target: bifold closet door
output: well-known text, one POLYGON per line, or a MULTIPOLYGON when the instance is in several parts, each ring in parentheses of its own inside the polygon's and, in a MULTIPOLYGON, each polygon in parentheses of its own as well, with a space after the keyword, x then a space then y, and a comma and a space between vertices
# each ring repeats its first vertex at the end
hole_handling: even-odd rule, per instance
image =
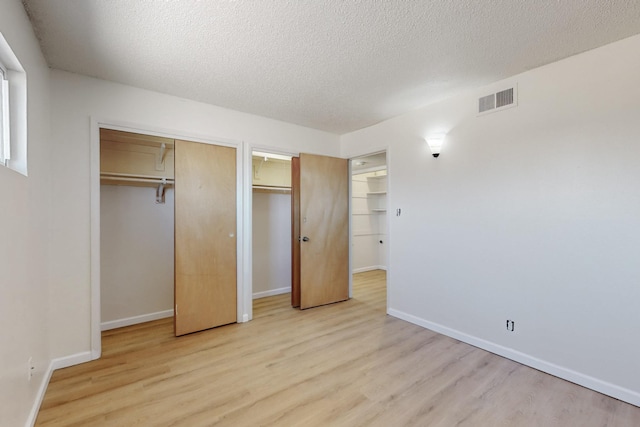
MULTIPOLYGON (((299 201, 300 207, 298 215, 300 238, 299 250, 300 298, 300 308, 304 309, 349 299, 349 182, 348 163, 346 159, 306 154, 299 154, 299 201)), ((292 238, 299 238, 294 234, 292 238)))
POLYGON ((175 146, 175 335, 177 336, 236 322, 236 279, 236 148, 176 140, 175 146))

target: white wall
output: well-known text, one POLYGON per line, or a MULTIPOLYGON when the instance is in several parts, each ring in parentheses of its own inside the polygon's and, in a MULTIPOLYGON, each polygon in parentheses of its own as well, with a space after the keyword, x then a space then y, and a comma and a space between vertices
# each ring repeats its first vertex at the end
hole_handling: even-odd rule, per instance
MULTIPOLYGON (((90 129, 91 117, 132 123, 144 128, 149 127, 169 130, 186 136, 235 140, 262 147, 269 147, 286 151, 303 151, 336 156, 339 152, 339 138, 334 135, 248 114, 241 113, 209 105, 60 71, 52 70, 51 75, 52 129, 51 143, 56 146, 51 159, 54 179, 52 220, 55 225, 52 232, 51 311, 51 349, 55 358, 89 352, 91 348, 90 227, 90 129)), ((250 235, 250 224, 244 224, 250 235)), ((250 157, 246 166, 250 172, 250 157)))
POLYGON ((156 188, 144 187, 102 185, 100 189, 101 195, 101 240, 101 321, 104 326, 115 327, 122 326, 122 320, 147 315, 143 319, 150 320, 149 315, 172 310, 174 305, 174 190, 166 188, 164 205, 155 203, 156 188))
POLYGON ((640 35, 530 71, 492 87, 502 89, 509 82, 518 82, 519 103, 518 107, 480 117, 474 115, 478 97, 490 93, 490 88, 467 93, 341 137, 343 156, 366 152, 367 147, 389 146, 389 211, 402 208, 402 216, 390 218, 389 312, 640 405, 640 342, 637 338, 640 321, 640 265, 637 246, 640 241, 640 84, 640 35), (434 160, 422 138, 437 130, 449 132, 440 157, 434 160), (515 320, 516 332, 506 332, 505 319, 515 320))
POLYGON ((253 192, 253 292, 254 298, 263 297, 291 291, 291 194, 265 193, 253 192))
POLYGON ((0 30, 27 73, 28 155, 28 177, 0 166, 0 224, 2 228, 0 235, 0 348, 0 426, 17 426, 26 424, 37 398, 39 389, 43 383, 50 361, 48 341, 49 326, 47 317, 48 309, 48 278, 49 268, 48 245, 51 179, 50 170, 51 147, 49 138, 49 70, 42 56, 31 26, 21 3, 15 0, 0 2, 0 30), (27 380, 28 357, 33 357, 36 368, 31 382, 27 380))

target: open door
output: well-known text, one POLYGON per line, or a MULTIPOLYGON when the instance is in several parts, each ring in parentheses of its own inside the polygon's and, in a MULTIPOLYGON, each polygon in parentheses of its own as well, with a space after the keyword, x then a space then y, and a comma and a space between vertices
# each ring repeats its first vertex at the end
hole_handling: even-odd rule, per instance
POLYGON ((237 297, 236 268, 236 148, 176 140, 175 146, 175 335, 177 336, 236 322, 236 301, 237 297))
POLYGON ((291 172, 292 176, 291 183, 291 192, 292 214, 291 226, 292 228, 291 234, 292 246, 292 286, 291 299, 292 307, 300 307, 300 243, 301 245, 300 232, 300 157, 292 157, 291 162, 291 172))
POLYGON ((292 305, 296 306, 295 298, 299 297, 299 307, 305 309, 348 299, 349 291, 349 191, 348 161, 344 159, 306 154, 301 154, 298 161, 292 161, 292 198, 293 256, 292 305), (296 240, 299 241, 299 286, 296 277, 296 240), (299 161, 299 180, 296 174, 296 165, 299 161), (296 213, 296 202, 299 202, 299 209, 296 213))

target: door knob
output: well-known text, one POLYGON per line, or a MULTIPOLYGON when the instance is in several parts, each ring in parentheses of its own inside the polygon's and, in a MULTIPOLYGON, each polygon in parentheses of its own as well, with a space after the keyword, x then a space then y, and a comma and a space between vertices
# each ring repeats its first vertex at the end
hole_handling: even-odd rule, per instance
POLYGON ((308 242, 309 240, 310 239, 306 236, 305 235, 302 239, 303 242, 308 242))

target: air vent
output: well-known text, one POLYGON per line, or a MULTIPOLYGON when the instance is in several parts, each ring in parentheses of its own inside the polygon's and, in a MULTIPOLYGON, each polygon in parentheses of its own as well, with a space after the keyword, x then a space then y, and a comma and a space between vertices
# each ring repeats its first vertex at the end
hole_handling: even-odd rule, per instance
POLYGON ((504 90, 500 92, 496 93, 496 108, 499 108, 510 105, 514 103, 513 92, 513 88, 509 88, 511 89, 504 90))
POLYGON ((479 113, 483 113, 483 112, 495 109, 495 94, 485 96, 479 99, 479 113))
POLYGON ((516 99, 517 97, 516 86, 479 98, 478 109, 478 113, 479 115, 512 107, 517 105, 516 99))

